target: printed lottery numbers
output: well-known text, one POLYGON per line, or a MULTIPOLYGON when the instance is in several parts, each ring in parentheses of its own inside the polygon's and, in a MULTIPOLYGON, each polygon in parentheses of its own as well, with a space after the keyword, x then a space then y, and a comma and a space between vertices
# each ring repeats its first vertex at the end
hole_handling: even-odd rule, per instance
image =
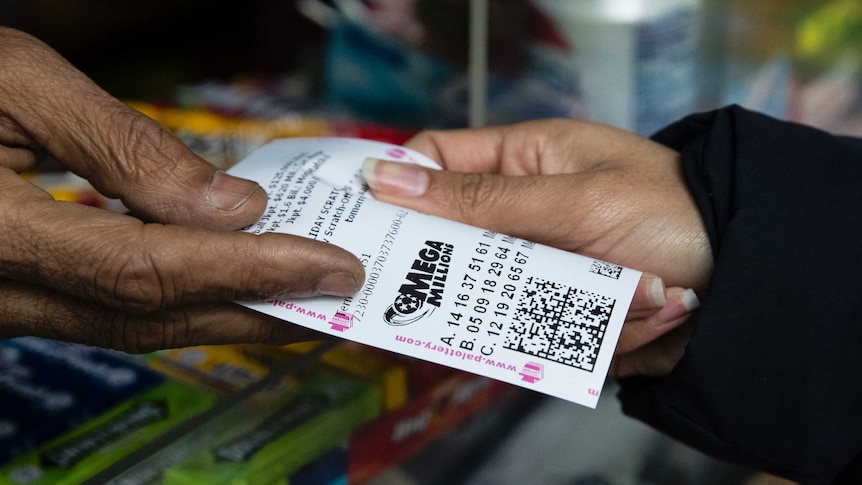
MULTIPOLYGON (((524 271, 523 267, 529 260, 529 249, 535 247, 533 243, 487 231, 482 234, 488 241, 479 241, 469 262, 454 303, 455 307, 464 311, 451 312, 447 323, 451 327, 458 327, 466 332, 462 337, 483 333, 486 337, 499 338, 511 319, 510 312, 514 309, 517 290, 516 283, 522 279, 524 271)), ((483 346, 483 354, 490 355, 493 351, 493 347, 483 346)), ((462 340, 469 346, 471 340, 462 340)))

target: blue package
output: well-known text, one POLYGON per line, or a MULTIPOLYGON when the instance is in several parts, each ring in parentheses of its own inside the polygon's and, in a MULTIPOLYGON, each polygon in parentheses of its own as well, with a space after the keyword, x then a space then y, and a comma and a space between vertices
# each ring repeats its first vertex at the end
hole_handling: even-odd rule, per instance
POLYGON ((164 377, 130 358, 105 350, 32 337, 26 337, 0 341, 0 463, 7 461, 65 432, 110 408, 162 382, 164 377))

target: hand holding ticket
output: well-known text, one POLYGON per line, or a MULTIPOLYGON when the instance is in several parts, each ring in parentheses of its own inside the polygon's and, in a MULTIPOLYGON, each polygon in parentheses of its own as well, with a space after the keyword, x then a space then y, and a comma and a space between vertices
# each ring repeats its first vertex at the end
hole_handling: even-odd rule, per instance
POLYGON ((435 164, 421 154, 400 147, 365 140, 320 138, 279 140, 264 146, 229 171, 234 175, 258 181, 269 193, 269 205, 259 221, 245 230, 252 233, 284 232, 335 244, 355 254, 366 268, 366 284, 352 297, 244 303, 249 308, 332 335, 494 378, 593 407, 598 400, 622 326, 641 273, 602 261, 379 202, 370 196, 360 174, 362 163, 366 157, 411 162, 434 168, 435 164))

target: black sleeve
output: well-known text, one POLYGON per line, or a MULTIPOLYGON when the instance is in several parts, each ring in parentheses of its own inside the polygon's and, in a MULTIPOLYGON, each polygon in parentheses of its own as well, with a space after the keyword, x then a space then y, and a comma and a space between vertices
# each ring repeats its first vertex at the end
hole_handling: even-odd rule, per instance
POLYGON ((862 482, 862 367, 862 174, 862 139, 834 136, 812 128, 777 120, 735 106, 689 117, 655 134, 654 139, 681 152, 685 178, 706 223, 716 265, 697 317, 696 328, 682 359, 667 378, 638 377, 621 380, 623 411, 713 456, 777 474, 804 483, 862 482))

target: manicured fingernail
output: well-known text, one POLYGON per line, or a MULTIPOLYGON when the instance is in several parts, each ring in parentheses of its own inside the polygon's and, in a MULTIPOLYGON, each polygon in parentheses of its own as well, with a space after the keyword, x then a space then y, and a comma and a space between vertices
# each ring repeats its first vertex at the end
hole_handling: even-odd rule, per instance
POLYGON ((252 181, 232 176, 222 171, 216 171, 212 178, 206 196, 208 202, 220 210, 231 211, 235 210, 248 200, 256 191, 261 190, 260 186, 256 183, 252 181))
POLYGON ((661 324, 677 321, 682 317, 690 313, 699 307, 700 303, 698 297, 692 289, 681 290, 679 289, 672 289, 667 291, 667 303, 649 319, 654 322, 661 324))
POLYGON ((421 167, 409 163, 393 162, 372 158, 366 158, 363 163, 362 174, 371 189, 389 195, 414 197, 424 194, 428 186, 429 176, 421 167))
POLYGON ((651 308, 660 308, 664 306, 666 302, 665 289, 663 281, 660 277, 654 277, 647 281, 647 291, 651 306, 651 308))
POLYGON ((686 309, 690 312, 700 307, 700 302, 694 290, 690 289, 685 289, 680 295, 680 299, 686 309))
POLYGON ((339 272, 330 274, 322 278, 319 283, 317 289, 318 293, 322 295, 335 296, 349 296, 357 292, 361 286, 352 273, 339 272))

